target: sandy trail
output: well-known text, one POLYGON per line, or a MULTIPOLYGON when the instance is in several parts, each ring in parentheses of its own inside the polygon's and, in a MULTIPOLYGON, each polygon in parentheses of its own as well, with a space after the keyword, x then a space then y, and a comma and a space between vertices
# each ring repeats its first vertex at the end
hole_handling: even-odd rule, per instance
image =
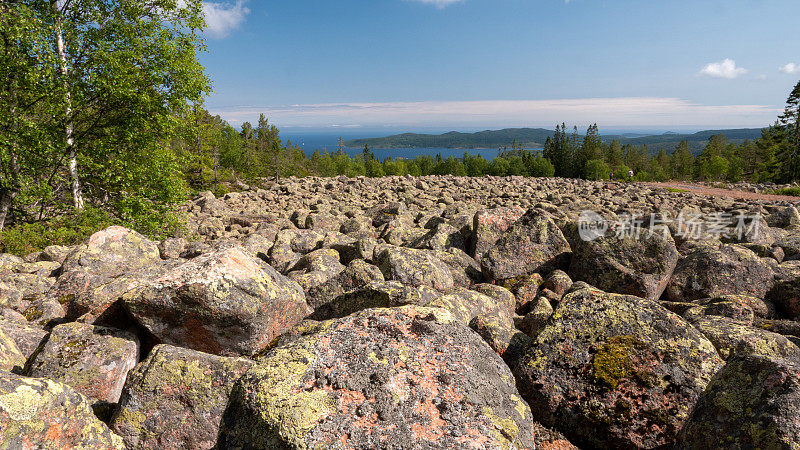
POLYGON ((800 197, 781 195, 763 194, 750 192, 739 190, 735 190, 713 187, 686 182, 652 182, 643 184, 654 187, 661 188, 668 188, 684 190, 695 194, 712 197, 727 197, 742 200, 786 201, 796 203, 800 203, 800 197))

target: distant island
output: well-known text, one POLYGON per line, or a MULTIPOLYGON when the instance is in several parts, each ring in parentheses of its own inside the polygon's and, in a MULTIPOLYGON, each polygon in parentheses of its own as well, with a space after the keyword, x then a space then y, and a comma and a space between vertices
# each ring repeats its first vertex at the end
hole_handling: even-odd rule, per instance
MULTIPOLYGON (((353 139, 345 142, 345 146, 352 148, 361 148, 367 145, 372 148, 396 149, 401 148, 442 148, 465 149, 494 149, 511 146, 514 141, 525 148, 532 149, 542 148, 547 138, 553 136, 555 131, 541 128, 509 128, 500 130, 487 130, 474 133, 450 132, 438 135, 427 134, 407 133, 378 138, 353 139)), ((617 139, 622 145, 630 144, 639 146, 647 145, 649 153, 654 154, 663 149, 670 154, 682 140, 688 141, 692 153, 699 153, 705 146, 709 138, 716 134, 723 134, 731 143, 740 144, 746 140, 754 140, 761 136, 761 128, 746 129, 707 130, 689 134, 682 134, 671 132, 658 135, 648 135, 631 133, 619 135, 603 135, 602 140, 607 143, 617 139)))

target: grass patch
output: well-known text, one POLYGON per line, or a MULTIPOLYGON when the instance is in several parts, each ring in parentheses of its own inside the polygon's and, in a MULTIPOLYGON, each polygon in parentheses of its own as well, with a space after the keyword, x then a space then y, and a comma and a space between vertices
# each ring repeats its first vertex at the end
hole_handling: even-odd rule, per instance
POLYGON ((782 195, 787 196, 791 196, 800 197, 800 187, 796 186, 787 188, 768 190, 764 191, 765 194, 782 195))
POLYGON ((685 189, 684 189, 668 187, 664 189, 668 190, 667 191, 675 193, 684 193, 689 191, 685 189))

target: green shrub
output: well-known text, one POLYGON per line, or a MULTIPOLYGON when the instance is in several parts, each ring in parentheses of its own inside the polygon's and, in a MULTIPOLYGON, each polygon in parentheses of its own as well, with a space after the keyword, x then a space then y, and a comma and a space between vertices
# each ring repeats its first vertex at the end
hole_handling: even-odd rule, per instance
POLYGON ((587 180, 603 180, 608 179, 611 171, 610 167, 601 159, 593 159, 586 162, 585 172, 587 180))
POLYGON ((93 208, 88 208, 80 214, 61 216, 45 221, 30 223, 21 223, 5 229, 0 235, 0 251, 22 256, 32 252, 39 251, 50 245, 74 245, 82 242, 97 231, 117 223, 113 217, 104 211, 93 208))
POLYGON ((121 225, 135 230, 153 239, 162 239, 169 236, 173 236, 183 229, 184 225, 179 215, 167 209, 139 204, 130 205, 124 220, 117 218, 108 212, 94 207, 87 207, 85 211, 78 214, 63 215, 39 222, 22 223, 6 228, 0 235, 0 252, 23 256, 35 251, 39 251, 50 245, 73 245, 80 244, 96 232, 113 225, 121 225))
POLYGON ((773 190, 769 192, 776 195, 780 195, 793 196, 800 197, 800 186, 794 186, 792 187, 784 188, 773 190))

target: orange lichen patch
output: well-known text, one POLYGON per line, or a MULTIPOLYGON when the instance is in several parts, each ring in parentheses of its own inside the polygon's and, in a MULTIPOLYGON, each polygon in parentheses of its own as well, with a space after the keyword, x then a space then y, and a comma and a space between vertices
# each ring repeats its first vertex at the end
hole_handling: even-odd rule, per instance
POLYGON ((117 241, 128 235, 132 231, 126 228, 118 226, 112 226, 94 234, 89 238, 88 243, 89 246, 99 246, 104 244, 108 241, 117 241))
POLYGON ((57 426, 48 427, 44 437, 45 442, 58 442, 61 440, 62 432, 62 428, 57 426))
POLYGON ((539 448, 541 450, 577 450, 578 448, 568 441, 564 439, 560 439, 554 441, 546 442, 542 443, 539 448))
POLYGON ((226 270, 226 274, 232 277, 238 281, 250 279, 256 274, 262 271, 260 267, 254 259, 243 253, 242 251, 234 249, 229 249, 220 256, 219 261, 224 267, 226 270))

